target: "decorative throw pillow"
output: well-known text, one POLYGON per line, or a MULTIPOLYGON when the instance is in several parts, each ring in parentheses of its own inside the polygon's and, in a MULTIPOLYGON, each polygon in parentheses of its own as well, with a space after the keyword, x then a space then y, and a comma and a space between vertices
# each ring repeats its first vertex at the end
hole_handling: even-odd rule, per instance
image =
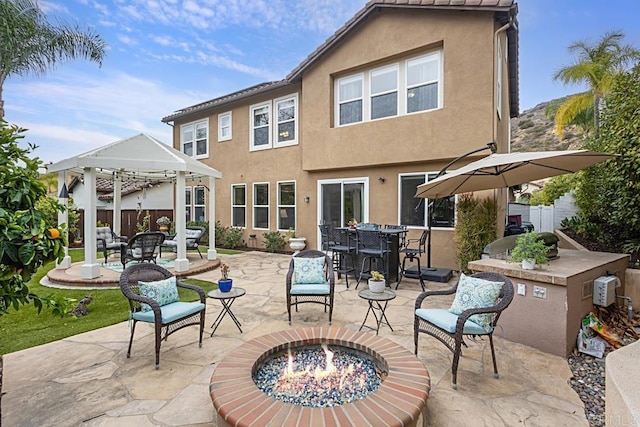
MULTIPOLYGON (((139 283, 140 295, 154 299, 160 306, 162 306, 179 301, 179 297, 176 282, 176 278, 173 276, 163 280, 151 282, 146 282, 140 281, 139 283)), ((141 311, 150 311, 151 307, 147 304, 141 304, 141 311)))
MULTIPOLYGON (((466 309, 475 308, 483 308, 493 306, 496 302, 502 288, 505 282, 494 282, 478 278, 467 276, 462 272, 459 282, 454 300, 449 310, 451 313, 459 315, 466 309)), ((469 320, 484 328, 487 332, 491 331, 492 314, 478 314, 470 316, 469 320)))
POLYGON ((297 258, 293 257, 294 265, 294 284, 321 284, 326 282, 324 276, 324 263, 325 259, 324 257, 312 258, 297 258))

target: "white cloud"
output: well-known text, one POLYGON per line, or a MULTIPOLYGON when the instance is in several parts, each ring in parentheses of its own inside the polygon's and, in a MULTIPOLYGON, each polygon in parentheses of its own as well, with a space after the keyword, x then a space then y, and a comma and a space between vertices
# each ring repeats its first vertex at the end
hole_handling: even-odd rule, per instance
POLYGON ((131 37, 121 34, 117 36, 118 40, 122 43, 129 46, 136 45, 138 44, 137 40, 136 40, 131 37))

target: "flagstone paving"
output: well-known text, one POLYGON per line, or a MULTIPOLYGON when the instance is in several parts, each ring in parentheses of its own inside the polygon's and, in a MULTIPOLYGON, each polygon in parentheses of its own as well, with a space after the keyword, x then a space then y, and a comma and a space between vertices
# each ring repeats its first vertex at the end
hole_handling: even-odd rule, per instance
MULTIPOLYGON (((247 252, 239 255, 221 256, 222 261, 230 265, 234 285, 245 288, 248 294, 238 299, 231 308, 243 325, 241 334, 229 317, 225 319, 212 337, 206 332, 221 307, 219 301, 209 300, 207 304, 207 327, 202 349, 197 345, 197 326, 178 332, 162 344, 159 370, 154 369, 153 329, 142 323, 137 327, 131 358, 126 358, 129 330, 125 322, 4 356, 2 415, 2 426, 203 426, 215 425, 213 406, 209 397, 209 382, 216 365, 235 347, 258 336, 289 328, 328 324, 328 317, 319 305, 301 306, 288 325, 285 297, 285 277, 291 256, 258 252, 247 252)), ((436 339, 420 336, 419 357, 431 374, 431 389, 427 407, 426 426, 489 426, 538 425, 588 426, 582 402, 568 384, 571 372, 565 359, 500 338, 497 330, 495 339, 500 379, 493 378, 490 348, 486 340, 470 341, 463 353, 458 371, 458 390, 451 389, 451 353, 436 339)), ((394 331, 383 325, 379 334, 398 343, 413 352, 413 320, 414 300, 421 290, 418 281, 406 279, 401 285, 396 298, 389 303, 386 313, 394 331)), ((337 281, 333 325, 355 329, 360 327, 368 306, 357 294, 355 279, 347 290, 344 279, 337 281)), ((218 280, 219 272, 214 270, 193 277, 205 280, 218 280)), ((451 285, 429 282, 430 289, 443 289, 451 285)), ((442 297, 437 301, 445 307, 451 303, 450 297, 442 297)))

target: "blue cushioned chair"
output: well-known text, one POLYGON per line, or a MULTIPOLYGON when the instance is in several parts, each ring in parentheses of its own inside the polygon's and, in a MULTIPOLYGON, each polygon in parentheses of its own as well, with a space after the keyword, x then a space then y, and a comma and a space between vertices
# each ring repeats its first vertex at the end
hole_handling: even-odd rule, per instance
POLYGON ((291 309, 293 305, 298 312, 298 304, 313 303, 324 305, 325 311, 329 310, 329 324, 331 324, 333 307, 335 282, 333 266, 331 258, 321 251, 313 250, 304 250, 292 257, 286 279, 286 289, 287 305, 289 324, 291 324, 291 309), (295 275, 296 270, 295 259, 314 259, 321 259, 322 268, 320 280, 312 280, 312 283, 305 283, 300 280, 302 274, 295 275))
POLYGON ((457 389, 457 371, 462 345, 467 346, 463 339, 464 336, 488 336, 491 349, 495 377, 498 378, 498 374, 493 341, 493 332, 502 311, 508 307, 514 296, 513 284, 508 278, 500 274, 488 272, 482 272, 469 276, 475 278, 504 283, 495 304, 489 307, 467 309, 458 315, 451 313, 448 309, 430 308, 421 308, 422 304, 426 297, 438 295, 451 295, 456 293, 458 284, 448 290, 422 292, 415 301, 414 334, 415 355, 418 355, 418 334, 423 333, 433 336, 444 344, 453 353, 452 374, 452 388, 457 389), (470 320, 470 315, 486 313, 491 315, 488 330, 470 320))
POLYGON ((189 289, 197 293, 200 301, 192 302, 175 301, 161 306, 156 300, 140 295, 140 289, 139 282, 154 282, 163 280, 173 276, 171 272, 155 264, 147 263, 133 264, 125 269, 120 277, 120 288, 124 295, 128 298, 130 306, 130 318, 132 322, 130 340, 126 358, 130 358, 132 343, 136 325, 138 321, 154 324, 155 328, 155 351, 156 369, 159 369, 159 353, 162 340, 166 340, 169 335, 187 326, 199 325, 199 346, 202 347, 203 332, 205 320, 206 298, 205 292, 199 287, 182 283, 176 279, 177 288, 189 289), (142 303, 148 304, 152 309, 144 312, 142 303))

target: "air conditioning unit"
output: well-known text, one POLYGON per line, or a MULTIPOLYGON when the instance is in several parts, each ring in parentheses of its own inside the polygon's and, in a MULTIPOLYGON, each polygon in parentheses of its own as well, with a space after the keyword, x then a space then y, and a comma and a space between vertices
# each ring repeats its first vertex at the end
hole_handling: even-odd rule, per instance
POLYGON ((620 280, 615 276, 602 276, 594 279, 593 298, 593 304, 600 306, 607 307, 615 302, 615 288, 620 285, 620 280))

